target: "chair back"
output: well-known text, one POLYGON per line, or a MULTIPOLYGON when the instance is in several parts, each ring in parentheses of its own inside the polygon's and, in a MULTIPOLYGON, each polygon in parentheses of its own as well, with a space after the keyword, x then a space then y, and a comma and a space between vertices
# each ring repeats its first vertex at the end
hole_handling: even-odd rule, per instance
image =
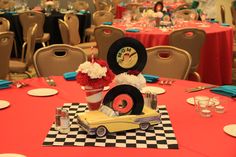
POLYGON ((182 9, 184 10, 179 10, 175 12, 174 11, 174 15, 178 16, 182 16, 184 20, 184 21, 197 20, 198 18, 198 14, 195 10, 191 9, 182 9))
POLYGON ((27 32, 30 27, 34 26, 34 24, 37 24, 37 27, 36 38, 40 38, 43 37, 44 32, 43 28, 45 20, 45 15, 43 13, 39 12, 32 11, 29 11, 25 12, 19 14, 19 19, 21 24, 23 28, 23 37, 26 42, 27 34, 27 32))
POLYGON ((35 26, 30 27, 28 31, 27 32, 27 41, 26 39, 27 45, 26 54, 25 61, 26 67, 30 67, 28 66, 32 65, 33 55, 35 50, 36 36, 37 28, 37 24, 33 25, 35 26))
POLYGON ((6 0, 1 0, 0 3, 0 9, 3 9, 8 10, 15 6, 15 2, 14 1, 6 0))
POLYGON ((94 4, 95 3, 96 12, 97 11, 104 10, 105 11, 109 11, 109 13, 112 9, 112 1, 108 0, 95 0, 94 4))
POLYGON ((233 3, 232 1, 231 9, 232 21, 233 25, 236 25, 236 9, 233 4, 233 3))
POLYGON ((3 32, 11 30, 10 29, 10 23, 6 18, 2 17, 0 17, 0 32, 3 32))
POLYGON ((12 32, 1 32, 0 35, 0 50, 1 48, 0 57, 0 79, 6 79, 7 75, 9 72, 9 62, 12 49, 13 43, 14 33, 12 32))
POLYGON ((83 10, 89 10, 89 6, 88 2, 84 1, 77 1, 73 3, 74 9, 78 11, 83 10))
POLYGON ((225 23, 226 22, 225 15, 225 9, 224 5, 220 5, 220 10, 222 23, 225 23))
POLYGON ((170 34, 169 39, 169 45, 174 46, 181 49, 186 50, 191 55, 192 59, 191 72, 197 71, 196 70, 200 61, 200 52, 202 47, 204 43, 206 34, 204 30, 199 29, 195 28, 184 28, 186 29, 182 29, 174 31, 170 34))
POLYGON ((70 40, 69 29, 67 23, 60 19, 58 19, 59 27, 60 32, 63 43, 64 44, 70 44, 70 40))
POLYGON ((175 12, 181 10, 187 9, 191 7, 191 3, 187 3, 180 5, 176 8, 172 11, 175 12))
POLYGON ((110 26, 99 26, 97 27, 96 27, 94 32, 96 43, 97 41, 98 51, 98 58, 100 58, 104 60, 107 60, 107 54, 110 47, 115 41, 125 36, 123 30, 110 26))
POLYGON ((81 63, 85 62, 87 59, 85 52, 80 48, 64 44, 57 44, 46 47, 43 47, 37 50, 34 55, 33 57, 33 61, 36 72, 38 76, 49 76, 53 75, 57 76, 62 75, 66 72, 75 71, 81 63))
POLYGON ((80 43, 81 41, 80 35, 79 32, 79 21, 78 17, 74 14, 72 13, 68 13, 70 14, 65 14, 64 19, 64 20, 68 26, 69 32, 69 36, 70 44, 72 45, 76 45, 80 43))
POLYGON ((188 75, 190 69, 191 63, 191 58, 190 54, 186 51, 172 46, 154 46, 156 47, 147 48, 147 53, 148 57, 146 65, 143 71, 143 73, 147 74, 156 75, 162 77, 174 78, 179 79, 186 79, 188 75))
POLYGON ((98 26, 104 23, 105 22, 113 22, 114 16, 111 12, 103 10, 99 10, 101 11, 97 11, 93 13, 93 21, 95 26, 98 26))

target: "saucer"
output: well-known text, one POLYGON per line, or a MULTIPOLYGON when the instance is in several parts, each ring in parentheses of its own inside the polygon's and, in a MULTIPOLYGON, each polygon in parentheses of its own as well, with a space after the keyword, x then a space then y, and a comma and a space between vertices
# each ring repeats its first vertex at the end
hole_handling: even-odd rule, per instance
POLYGON ((224 132, 234 137, 236 137, 236 124, 231 124, 224 126, 224 129, 223 127, 224 132))
POLYGON ((147 86, 141 89, 141 93, 146 93, 157 94, 161 94, 165 93, 165 89, 159 87, 151 86, 147 86))
MULTIPOLYGON (((186 102, 192 105, 196 104, 194 102, 194 97, 191 97, 187 99, 186 102)), ((217 100, 211 99, 209 99, 215 103, 215 105, 219 105, 221 103, 217 100)))
POLYGON ((10 103, 9 102, 4 100, 0 100, 0 109, 3 109, 8 107, 9 105, 10 107, 10 103))
POLYGON ((3 153, 5 154, 0 154, 0 157, 27 157, 25 155, 12 153, 3 153))
POLYGON ((27 93, 32 96, 51 96, 56 94, 59 92, 55 89, 49 88, 39 88, 37 89, 29 90, 27 93))

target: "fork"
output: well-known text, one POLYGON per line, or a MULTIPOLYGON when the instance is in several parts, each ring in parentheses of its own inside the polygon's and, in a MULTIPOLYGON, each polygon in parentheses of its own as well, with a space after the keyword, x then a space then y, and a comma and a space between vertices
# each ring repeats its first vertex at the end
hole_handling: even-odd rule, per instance
POLYGON ((48 85, 52 86, 56 86, 56 84, 54 80, 52 78, 48 77, 44 77, 48 85))

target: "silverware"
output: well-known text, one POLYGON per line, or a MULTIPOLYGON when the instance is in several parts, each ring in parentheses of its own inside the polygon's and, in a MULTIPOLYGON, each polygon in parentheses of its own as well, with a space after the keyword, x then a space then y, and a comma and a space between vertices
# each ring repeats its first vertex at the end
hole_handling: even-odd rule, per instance
POLYGON ((190 93, 191 92, 195 92, 200 91, 206 89, 213 88, 217 86, 215 85, 208 85, 204 86, 200 86, 192 88, 186 89, 187 90, 185 91, 190 93))
POLYGON ((158 83, 161 85, 173 85, 171 84, 175 82, 175 80, 162 80, 158 83))
POLYGON ((56 84, 54 80, 52 78, 48 77, 44 77, 44 78, 49 86, 56 86, 56 84))

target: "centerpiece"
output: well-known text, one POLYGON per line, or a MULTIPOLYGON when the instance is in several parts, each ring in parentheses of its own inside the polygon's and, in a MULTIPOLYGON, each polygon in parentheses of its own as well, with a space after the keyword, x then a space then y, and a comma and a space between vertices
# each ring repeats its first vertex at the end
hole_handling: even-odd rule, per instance
POLYGON ((84 86, 86 93, 86 98, 89 110, 96 110, 100 108, 101 102, 103 98, 102 93, 104 87, 109 85, 111 83, 115 76, 109 68, 107 64, 104 60, 92 59, 92 61, 87 61, 79 65, 79 67, 77 71, 78 73, 76 79, 78 83, 82 86, 84 86))

